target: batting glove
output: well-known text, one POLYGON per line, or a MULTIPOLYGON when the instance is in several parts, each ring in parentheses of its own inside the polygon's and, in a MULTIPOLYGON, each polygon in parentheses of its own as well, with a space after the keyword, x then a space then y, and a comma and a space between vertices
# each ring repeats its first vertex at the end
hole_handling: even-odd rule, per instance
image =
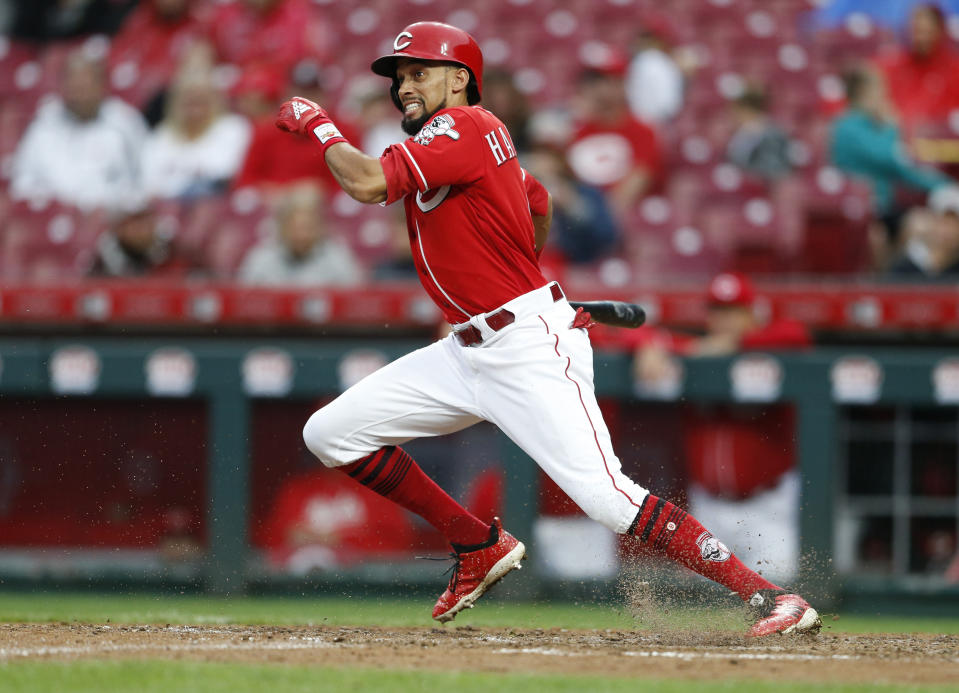
POLYGON ((324 109, 314 102, 301 97, 294 97, 282 104, 275 122, 276 126, 280 129, 289 132, 313 137, 323 148, 324 153, 329 146, 339 142, 347 142, 324 109))

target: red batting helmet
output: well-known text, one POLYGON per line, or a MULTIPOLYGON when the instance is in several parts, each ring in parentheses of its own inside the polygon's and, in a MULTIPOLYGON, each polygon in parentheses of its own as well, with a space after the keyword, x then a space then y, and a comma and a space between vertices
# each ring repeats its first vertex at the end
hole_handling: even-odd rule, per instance
POLYGON ((371 68, 374 73, 392 78, 391 95, 396 106, 402 111, 402 106, 398 94, 399 83, 396 74, 396 61, 400 58, 414 58, 433 61, 452 62, 463 66, 470 72, 471 78, 467 87, 467 98, 470 105, 478 104, 481 99, 483 63, 482 53, 476 41, 466 32, 453 26, 438 22, 418 22, 408 26, 396 36, 393 43, 394 53, 379 58, 372 63, 371 68))

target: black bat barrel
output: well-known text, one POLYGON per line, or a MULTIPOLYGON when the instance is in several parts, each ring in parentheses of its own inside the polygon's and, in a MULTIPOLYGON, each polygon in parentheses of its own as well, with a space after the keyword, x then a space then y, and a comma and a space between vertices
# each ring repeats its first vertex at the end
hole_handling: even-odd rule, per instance
POLYGON ((636 328, 644 324, 646 317, 644 309, 637 304, 620 301, 608 300, 600 301, 569 301, 570 305, 574 308, 582 308, 591 315, 593 321, 617 327, 636 328))

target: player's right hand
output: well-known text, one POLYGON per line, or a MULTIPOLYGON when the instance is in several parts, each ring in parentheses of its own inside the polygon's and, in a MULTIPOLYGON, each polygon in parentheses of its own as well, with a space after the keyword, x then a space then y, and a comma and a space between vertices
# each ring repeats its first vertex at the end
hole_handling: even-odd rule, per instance
POLYGON ((275 120, 275 124, 279 129, 289 132, 303 135, 309 132, 311 123, 320 119, 329 120, 329 116, 325 110, 313 101, 297 96, 283 103, 275 120))

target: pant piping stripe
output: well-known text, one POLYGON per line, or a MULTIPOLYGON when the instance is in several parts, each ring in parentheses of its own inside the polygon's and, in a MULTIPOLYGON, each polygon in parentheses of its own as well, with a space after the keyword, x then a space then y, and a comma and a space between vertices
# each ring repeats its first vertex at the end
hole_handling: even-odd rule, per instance
POLYGON ((558 357, 566 359, 566 365, 564 370, 564 374, 567 379, 574 384, 577 390, 582 408, 593 432, 595 443, 602 459, 607 474, 615 490, 621 494, 634 506, 638 508, 640 507, 624 490, 619 488, 609 468, 609 465, 598 439, 598 434, 587 409, 582 396, 582 391, 578 382, 569 376, 568 372, 571 365, 571 359, 569 356, 563 357, 558 350, 559 335, 551 332, 547 323, 540 314, 539 318, 543 323, 548 335, 553 335, 555 339, 554 350, 558 357))

